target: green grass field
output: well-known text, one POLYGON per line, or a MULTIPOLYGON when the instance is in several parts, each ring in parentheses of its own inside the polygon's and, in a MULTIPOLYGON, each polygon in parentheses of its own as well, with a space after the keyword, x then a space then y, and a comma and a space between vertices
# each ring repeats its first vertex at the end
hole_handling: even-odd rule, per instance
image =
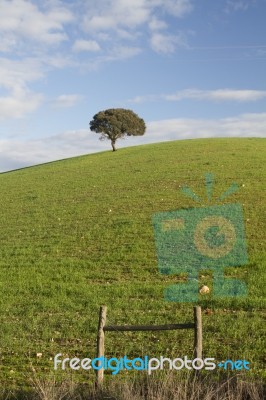
MULTIPOLYGON (((265 225, 266 139, 233 139, 206 139, 178 141, 120 149, 114 153, 110 151, 64 160, 6 173, 0 175, 0 238, 1 242, 0 273, 1 300, 0 305, 0 387, 16 387, 26 385, 33 368, 40 377, 53 374, 53 356, 58 353, 72 357, 94 357, 99 308, 101 304, 107 304, 107 323, 115 325, 124 324, 157 324, 187 322, 193 322, 193 303, 165 302, 162 292, 167 285, 184 281, 184 276, 161 275, 158 269, 152 222, 152 215, 157 212, 200 206, 181 192, 180 187, 187 184, 206 201, 202 206, 207 206, 204 173, 210 172, 215 175, 214 202, 235 181, 241 189, 220 204, 239 202, 243 205, 249 260, 246 266, 226 268, 226 276, 243 279, 248 287, 248 296, 243 298, 213 299, 211 293, 200 297, 198 303, 203 308, 203 343, 204 357, 215 357, 219 362, 228 358, 249 360, 251 369, 246 376, 263 376, 265 337, 265 272, 266 262, 265 225)), ((133 333, 106 333, 106 355, 115 357, 127 355, 130 359, 143 355, 177 357, 192 356, 193 331, 177 331, 133 333)), ((93 372, 67 370, 58 374, 58 380, 70 376, 75 382, 95 379, 93 372)), ((199 283, 212 287, 212 274, 204 269, 200 273, 199 283)), ((214 376, 218 371, 210 371, 214 376)))

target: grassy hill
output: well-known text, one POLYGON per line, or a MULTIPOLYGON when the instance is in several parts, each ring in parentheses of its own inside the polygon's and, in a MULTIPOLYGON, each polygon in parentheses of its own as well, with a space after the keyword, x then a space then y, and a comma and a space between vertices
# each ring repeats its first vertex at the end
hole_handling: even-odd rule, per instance
MULTIPOLYGON (((101 304, 107 304, 107 324, 156 324, 186 322, 192 321, 193 303, 165 302, 162 292, 168 285, 185 281, 185 276, 161 275, 158 269, 152 218, 156 212, 209 205, 205 190, 204 173, 211 172, 216 176, 212 203, 234 182, 238 183, 240 190, 218 204, 239 203, 243 205, 249 260, 246 266, 226 268, 226 275, 244 280, 248 287, 248 296, 243 298, 214 299, 211 294, 198 297, 203 310, 204 357, 214 357, 219 361, 227 359, 247 359, 251 364, 250 376, 262 375, 264 340, 263 309, 265 305, 265 276, 266 258, 265 235, 265 168, 266 143, 265 139, 207 139, 170 142, 121 149, 115 153, 105 152, 64 160, 6 173, 0 175, 1 194, 0 199, 0 286, 1 290, 0 311, 0 386, 5 387, 24 385, 30 375, 32 365, 40 376, 53 374, 53 356, 58 353, 72 357, 94 357, 99 308, 101 304), (190 186, 205 201, 201 206, 187 197, 179 189, 184 185, 190 186)), ((121 333, 107 333, 105 355, 117 357, 126 355, 130 358, 146 355, 153 357, 162 355, 175 358, 192 355, 193 331, 169 331, 165 332, 121 333)), ((71 378, 77 382, 95 378, 93 372, 72 371, 71 378)), ((203 269, 198 280, 212 288, 212 273, 203 269)), ((61 374, 63 379, 70 374, 69 370, 61 374)))

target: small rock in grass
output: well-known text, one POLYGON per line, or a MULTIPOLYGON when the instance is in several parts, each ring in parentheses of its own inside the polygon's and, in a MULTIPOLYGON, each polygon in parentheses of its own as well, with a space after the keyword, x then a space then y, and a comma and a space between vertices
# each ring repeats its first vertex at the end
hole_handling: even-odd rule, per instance
POLYGON ((208 286, 204 285, 200 287, 202 288, 199 289, 199 293, 202 294, 206 294, 210 292, 210 290, 208 286))

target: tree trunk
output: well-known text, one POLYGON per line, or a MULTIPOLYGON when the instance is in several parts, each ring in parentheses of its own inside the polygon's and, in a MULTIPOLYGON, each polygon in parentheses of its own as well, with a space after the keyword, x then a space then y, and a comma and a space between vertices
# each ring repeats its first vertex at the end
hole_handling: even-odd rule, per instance
POLYGON ((112 140, 111 143, 113 151, 116 151, 115 142, 116 141, 112 140))

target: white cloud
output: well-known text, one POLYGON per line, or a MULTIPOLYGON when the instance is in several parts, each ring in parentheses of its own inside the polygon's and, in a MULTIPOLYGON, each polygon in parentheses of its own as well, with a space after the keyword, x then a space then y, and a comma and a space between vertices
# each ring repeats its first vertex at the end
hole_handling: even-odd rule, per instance
POLYGON ((20 88, 25 86, 26 83, 41 79, 44 75, 40 61, 36 59, 30 58, 26 58, 23 60, 13 60, 6 58, 0 58, 0 86, 10 89, 20 88))
POLYGON ((175 50, 175 41, 173 36, 161 34, 162 33, 156 33, 152 35, 150 42, 151 42, 151 46, 154 51, 158 53, 173 53, 175 50))
POLYGON ((58 96, 55 100, 53 106, 57 108, 67 108, 75 106, 82 98, 82 96, 77 94, 65 94, 58 96))
POLYGON ((155 141, 171 140, 180 139, 202 138, 221 137, 266 137, 266 113, 251 113, 249 114, 244 114, 234 117, 218 119, 172 119, 160 121, 154 121, 149 124, 149 134, 158 140, 155 141))
POLYGON ((109 55, 105 57, 106 61, 109 60, 109 61, 116 60, 120 60, 130 58, 137 55, 141 53, 141 49, 139 47, 121 46, 117 46, 113 48, 109 55))
POLYGON ((98 43, 94 40, 85 40, 79 39, 81 40, 76 40, 73 46, 73 50, 76 52, 85 51, 89 51, 96 52, 100 50, 100 47, 98 43))
POLYGON ((167 28, 167 26, 166 22, 155 17, 152 17, 148 25, 149 25, 150 30, 153 31, 159 30, 167 28))
POLYGON ((116 31, 116 32, 118 39, 133 41, 137 41, 135 40, 143 35, 142 34, 140 31, 130 31, 127 29, 122 29, 118 28, 116 31))
POLYGON ((226 5, 225 11, 228 13, 232 11, 246 11, 248 8, 256 3, 256 0, 227 0, 226 5))
POLYGON ((89 6, 83 20, 83 28, 87 31, 105 31, 111 29, 116 29, 120 27, 135 28, 146 22, 149 18, 150 14, 150 7, 147 0, 136 0, 130 3, 126 0, 109 0, 111 1, 100 0, 95 5, 95 7, 89 6))
POLYGON ((31 49, 38 53, 38 44, 49 46, 60 45, 62 41, 69 39, 67 30, 67 26, 72 23, 78 33, 81 29, 92 36, 87 40, 77 40, 73 46, 74 51, 99 51, 100 45, 94 39, 102 39, 104 34, 108 35, 109 31, 114 31, 119 39, 126 40, 133 40, 139 37, 141 27, 149 26, 152 31, 168 27, 165 21, 167 14, 179 18, 192 11, 191 0, 137 0, 133 1, 125 0, 104 0, 76 1, 46 0, 42 1, 24 0, 0 0, 0 28, 1 40, 0 51, 9 53, 11 49, 17 53, 31 49), (161 18, 157 18, 157 13, 161 13, 161 18))
MULTIPOLYGON (((32 82, 45 78, 50 70, 57 68, 78 67, 85 69, 96 69, 103 64, 131 58, 139 54, 143 48, 137 42, 140 37, 144 37, 142 29, 148 29, 148 34, 151 34, 151 46, 157 52, 162 54, 175 52, 176 46, 183 46, 185 41, 182 35, 173 36, 167 33, 166 15, 170 14, 179 18, 192 10, 191 0, 136 0, 132 2, 128 0, 91 0, 87 1, 39 0, 0 0, 0 53, 5 54, 5 58, 0 58, 0 88, 6 92, 0 99, 1 108, 0 113, 0 118, 20 118, 37 109, 43 101, 44 96, 40 93, 35 93, 31 88, 32 82), (79 58, 79 52, 86 52, 87 60, 79 58), (71 43, 69 33, 74 32, 76 39, 71 43), (70 24, 74 31, 67 31, 70 24), (88 33, 84 40, 84 31, 88 33), (100 45, 105 42, 102 50, 100 45), (101 50, 100 55, 94 55, 101 50), (164 29, 164 35, 160 32, 164 29)), ((77 100, 72 97, 57 99, 57 106, 72 106, 77 100)))
POLYGON ((65 24, 72 22, 74 18, 70 10, 59 0, 45 0, 42 2, 22 0, 0 0, 0 33, 1 39, 0 48, 0 52, 6 54, 6 58, 0 58, 0 89, 4 89, 5 93, 0 98, 0 119, 15 118, 20 118, 31 112, 35 111, 43 102, 44 96, 40 93, 34 93, 30 86, 34 81, 39 80, 45 77, 49 69, 61 67, 66 65, 66 57, 60 56, 54 53, 55 46, 60 45, 61 42, 67 39, 67 35, 65 29, 65 24))
POLYGON ((113 62, 121 60, 125 60, 136 56, 142 52, 142 49, 139 47, 118 45, 110 49, 108 53, 101 56, 95 57, 84 64, 83 67, 88 70, 95 70, 99 69, 102 65, 107 63, 109 62, 113 62))
POLYGON ((4 97, 0 97, 0 119, 15 118, 20 118, 29 113, 35 111, 39 107, 43 100, 43 96, 40 94, 33 93, 25 91, 21 91, 20 94, 16 93, 12 95, 4 97))
POLYGON ((181 47, 185 47, 187 46, 186 41, 184 34, 180 34, 179 36, 164 34, 156 32, 152 34, 151 39, 150 38, 151 47, 154 51, 158 53, 165 54, 174 53, 176 48, 176 46, 181 47))
POLYGON ((17 45, 23 38, 37 42, 43 42, 49 44, 54 44, 59 43, 67 38, 63 24, 72 21, 73 17, 70 11, 66 7, 53 5, 47 8, 45 11, 40 9, 40 7, 33 2, 24 0, 1 0, 0 8, 1 7, 0 29, 1 35, 6 40, 15 40, 17 45))
POLYGON ((19 118, 30 112, 34 111, 42 103, 43 97, 41 93, 34 93, 29 90, 27 86, 28 83, 34 81, 43 77, 43 74, 40 63, 36 60, 32 59, 26 59, 22 61, 14 61, 4 58, 0 58, 0 86, 8 92, 5 96, 0 97, 0 119, 13 118, 19 118))
MULTIPOLYGON (((0 58, 0 89, 4 93, 0 97, 0 119, 4 119, 21 118, 37 109, 44 102, 44 96, 40 93, 36 93, 30 89, 30 85, 34 82, 43 79, 50 69, 59 68, 63 68, 73 64, 69 58, 58 55, 50 55, 46 56, 42 55, 38 57, 30 57, 19 59, 0 58)), ((64 104, 73 102, 78 100, 73 98, 61 99, 61 104, 64 100, 64 104)))
POLYGON ((183 91, 178 92, 172 95, 165 95, 163 96, 166 100, 175 101, 186 99, 206 100, 225 101, 236 101, 240 102, 255 101, 262 99, 266 97, 266 91, 254 90, 243 90, 241 89, 237 90, 231 89, 205 90, 188 89, 183 91))
POLYGON ((0 46, 0 53, 10 53, 12 50, 16 45, 16 39, 13 37, 7 37, 3 36, 1 37, 0 46))
POLYGON ((102 34, 112 30, 116 33, 118 37, 131 40, 136 39, 139 35, 139 31, 142 26, 148 26, 152 34, 150 41, 152 48, 159 53, 171 53, 175 51, 176 45, 182 46, 186 43, 184 35, 179 34, 175 36, 166 33, 163 35, 157 32, 168 27, 164 19, 160 19, 155 15, 158 11, 164 16, 168 14, 177 18, 179 18, 192 11, 192 5, 190 0, 137 0, 130 2, 127 0, 100 0, 88 6, 84 16, 82 26, 85 32, 89 32, 99 38, 102 34))
POLYGON ((180 101, 186 99, 198 100, 219 101, 225 101, 248 102, 257 101, 266 98, 266 91, 259 90, 229 89, 206 90, 190 89, 185 89, 172 94, 149 95, 143 96, 138 96, 128 101, 134 103, 140 103, 148 101, 157 101, 161 100, 172 101, 180 101))
POLYGON ((106 143, 97 140, 97 136, 87 129, 81 129, 77 131, 69 131, 62 134, 36 140, 21 140, 17 139, 5 140, 0 140, 0 172, 23 167, 47 162, 93 152, 101 151, 106 149, 106 143))
POLYGON ((161 100, 162 96, 163 95, 140 95, 126 101, 129 103, 135 103, 137 104, 146 102, 150 102, 157 101, 161 100))
MULTIPOLYGON (((138 137, 131 137, 127 140, 118 142, 118 147, 123 147, 171 140, 200 138, 223 137, 266 137, 266 113, 254 113, 252 114, 244 114, 229 118, 215 119, 171 119, 147 122, 147 130, 144 136, 138 137)), ((0 167, 3 171, 30 165, 76 156, 83 154, 87 154, 105 150, 110 150, 110 145, 109 141, 103 142, 99 141, 99 136, 87 129, 81 129, 76 131, 70 131, 49 137, 37 140, 30 140, 24 141, 15 139, 13 140, 0 140, 0 167)))
POLYGON ((174 0, 164 0, 160 2, 161 4, 167 11, 170 15, 173 15, 177 17, 182 17, 186 14, 192 11, 193 8, 190 0, 178 0, 180 1, 174 0))

